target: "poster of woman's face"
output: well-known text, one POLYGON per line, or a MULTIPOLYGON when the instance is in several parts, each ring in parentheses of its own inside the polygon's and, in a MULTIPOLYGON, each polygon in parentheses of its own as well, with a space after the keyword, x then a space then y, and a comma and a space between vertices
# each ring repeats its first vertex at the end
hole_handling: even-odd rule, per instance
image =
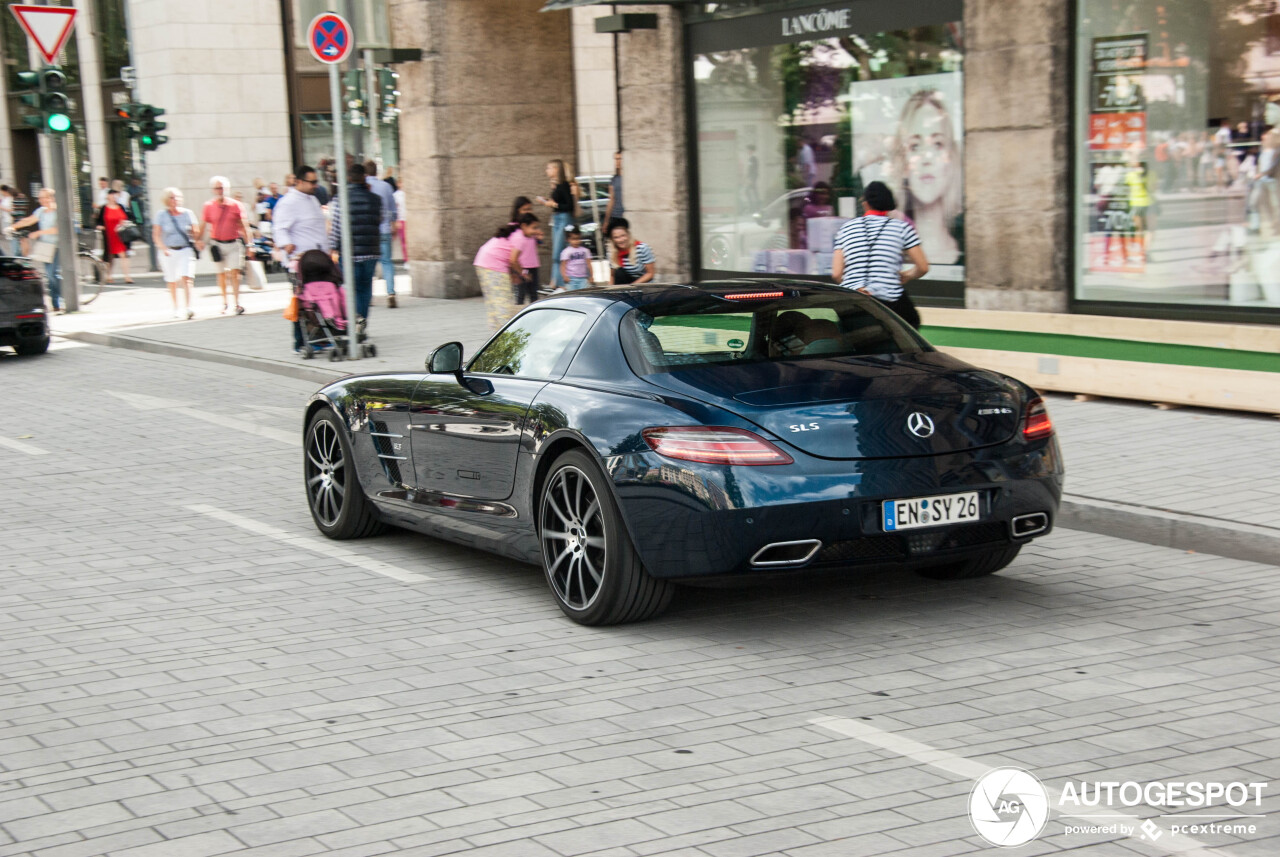
POLYGON ((914 223, 930 265, 959 265, 963 264, 962 227, 963 176, 961 143, 962 113, 962 76, 959 72, 880 80, 856 81, 851 84, 851 116, 855 167, 864 185, 875 180, 885 181, 895 193, 899 213, 914 223))

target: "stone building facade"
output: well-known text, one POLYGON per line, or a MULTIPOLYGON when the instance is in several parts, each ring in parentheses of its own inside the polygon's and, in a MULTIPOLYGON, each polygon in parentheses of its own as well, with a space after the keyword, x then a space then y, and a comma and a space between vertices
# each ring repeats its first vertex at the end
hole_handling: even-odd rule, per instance
MULTIPOLYGON (((1185 0, 732 0, 621 5, 570 0, 372 0, 351 6, 361 46, 420 50, 420 59, 398 58, 366 75, 399 73, 382 138, 343 106, 348 151, 377 160, 404 180, 413 292, 452 298, 478 293, 471 262, 476 249, 507 216, 513 196, 545 193, 545 161, 564 158, 578 175, 612 173, 612 152, 623 151, 626 212, 635 234, 655 248, 660 279, 681 280, 728 276, 828 276, 835 228, 858 213, 860 191, 870 180, 888 181, 923 237, 934 271, 912 287, 920 302, 965 308, 1275 322, 1280 319, 1280 129, 1280 13, 1251 4, 1185 0), (650 18, 627 32, 597 33, 595 20, 619 11, 650 18)), ((110 108, 123 95, 111 22, 128 12, 130 64, 137 69, 141 99, 168 108, 170 143, 149 158, 151 187, 179 186, 193 202, 205 198, 208 175, 225 174, 244 190, 254 176, 279 179, 300 159, 314 164, 333 148, 325 72, 305 55, 304 23, 329 5, 319 0, 189 0, 101 0, 83 5, 77 41, 83 133, 75 138, 76 176, 111 174, 122 149, 110 108)), ((38 181, 35 134, 23 133, 13 95, 0 121, 0 171, 38 181)), ((358 54, 342 71, 356 74, 369 59, 358 54)))

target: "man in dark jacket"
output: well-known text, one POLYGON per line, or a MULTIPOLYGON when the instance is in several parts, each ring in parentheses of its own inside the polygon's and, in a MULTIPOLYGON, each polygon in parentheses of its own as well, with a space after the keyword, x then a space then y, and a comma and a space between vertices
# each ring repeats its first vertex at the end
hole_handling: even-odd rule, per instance
MULTIPOLYGON (((380 254, 381 199, 368 188, 364 167, 354 163, 348 170, 348 196, 354 288, 357 316, 361 319, 367 318, 372 298, 373 279, 380 254)), ((341 251, 341 197, 336 194, 330 205, 331 221, 331 246, 341 251)))

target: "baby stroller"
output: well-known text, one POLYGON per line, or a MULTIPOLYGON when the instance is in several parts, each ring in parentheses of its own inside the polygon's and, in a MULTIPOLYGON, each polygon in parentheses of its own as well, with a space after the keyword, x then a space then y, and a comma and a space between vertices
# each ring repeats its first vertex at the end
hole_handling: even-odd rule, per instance
MULTIPOLYGON (((298 311, 304 339, 302 355, 305 359, 312 359, 320 350, 328 349, 330 362, 335 362, 346 357, 348 344, 345 295, 341 287, 331 282, 319 281, 305 284, 298 296, 298 311)), ((361 330, 357 336, 361 357, 377 357, 376 344, 367 341, 367 335, 361 330)))

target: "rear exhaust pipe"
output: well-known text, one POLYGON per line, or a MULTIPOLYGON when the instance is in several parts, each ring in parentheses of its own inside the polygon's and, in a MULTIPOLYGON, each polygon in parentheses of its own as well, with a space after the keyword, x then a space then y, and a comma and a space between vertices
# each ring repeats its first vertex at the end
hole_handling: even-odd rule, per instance
POLYGON ((1049 523, 1049 518, 1047 514, 1042 512, 1037 512, 1014 517, 1011 522, 1012 534, 1014 538, 1025 538, 1041 533, 1048 529, 1049 523))
POLYGON ((752 556, 750 564, 756 567, 781 567, 802 565, 810 560, 823 545, 819 539, 802 540, 772 543, 763 547, 752 556))

